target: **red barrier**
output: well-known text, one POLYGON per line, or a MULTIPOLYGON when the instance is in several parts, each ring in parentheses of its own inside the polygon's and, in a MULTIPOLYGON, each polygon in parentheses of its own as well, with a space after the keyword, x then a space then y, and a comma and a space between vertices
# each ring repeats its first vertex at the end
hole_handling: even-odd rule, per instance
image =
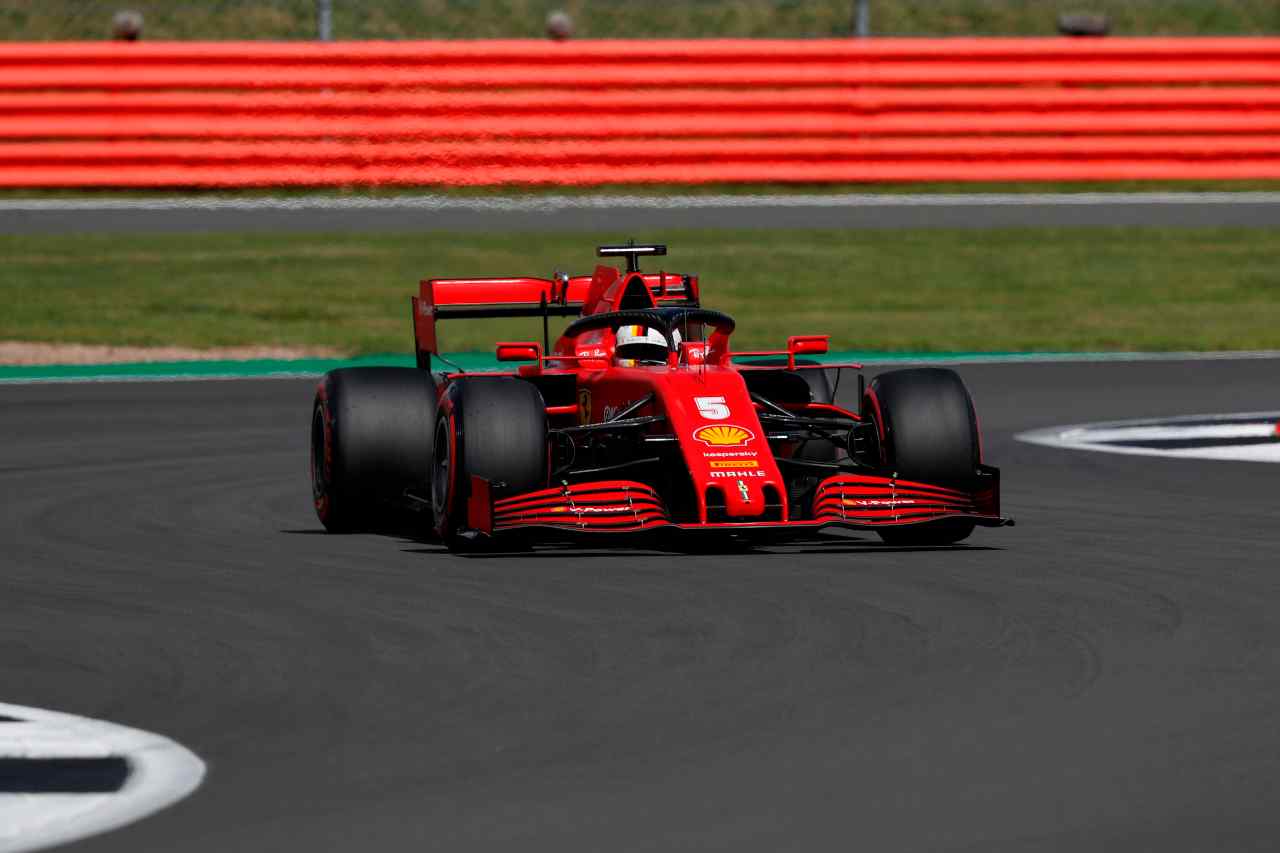
POLYGON ((292 43, 116 43, 0 44, 0 186, 247 186, 353 184, 639 183, 1227 179, 1280 177, 1280 39, 888 39, 807 41, 545 41, 292 43))

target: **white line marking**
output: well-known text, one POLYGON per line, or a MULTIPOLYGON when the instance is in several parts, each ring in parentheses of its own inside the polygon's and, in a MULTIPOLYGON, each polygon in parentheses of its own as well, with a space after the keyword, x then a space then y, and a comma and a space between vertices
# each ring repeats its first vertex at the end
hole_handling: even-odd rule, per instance
POLYGON ((1280 442, 1239 445, 1211 445, 1196 447, 1146 447, 1115 444, 1120 441, 1197 440, 1212 439, 1261 438, 1276 435, 1280 412, 1258 412, 1226 415, 1218 414, 1181 416, 1162 419, 1149 419, 1074 425, 1028 431, 1015 436, 1019 441, 1056 448, 1132 455, 1232 461, 1280 463, 1280 442))
POLYGON ((0 199, 0 211, 25 212, 155 211, 191 210, 195 211, 422 210, 526 213, 578 209, 638 208, 642 209, 815 208, 1008 207, 1046 206, 1063 207, 1133 206, 1280 205, 1280 192, 1142 192, 882 194, 861 193, 819 194, 675 195, 556 195, 461 197, 431 194, 390 197, 334 197, 314 196, 246 198, 203 196, 127 199, 0 199))
POLYGON ((0 758, 124 757, 131 772, 121 791, 107 794, 0 794, 0 853, 25 853, 112 830, 141 819, 186 797, 198 787, 207 771, 203 762, 184 747, 161 736, 107 722, 34 708, 0 703, 0 714, 22 722, 0 723, 0 758))
POLYGON ((1275 423, 1258 423, 1254 424, 1228 424, 1204 426, 1135 426, 1105 429, 1073 429, 1061 433, 1063 440, 1094 443, 1103 442, 1225 438, 1264 438, 1276 435, 1275 423))

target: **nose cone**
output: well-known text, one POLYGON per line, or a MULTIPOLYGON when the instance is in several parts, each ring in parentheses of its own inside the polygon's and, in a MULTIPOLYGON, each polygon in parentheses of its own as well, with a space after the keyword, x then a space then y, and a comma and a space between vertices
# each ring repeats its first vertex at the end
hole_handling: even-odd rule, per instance
POLYGON ((653 385, 661 396, 670 430, 679 438, 681 451, 707 523, 785 520, 786 514, 783 480, 768 444, 768 435, 757 418, 754 402, 741 375, 735 370, 714 367, 703 370, 674 371, 664 375, 662 382, 653 385))
POLYGON ((762 486, 763 479, 738 477, 731 481, 720 481, 725 494, 725 505, 726 515, 732 518, 744 518, 760 516, 764 511, 765 501, 762 486))
POLYGON ((722 515, 728 519, 745 521, 758 518, 765 513, 771 492, 776 503, 780 492, 766 462, 757 458, 736 458, 711 460, 704 487, 708 487, 708 520, 717 515, 722 515), (715 495, 719 500, 710 496, 715 495))

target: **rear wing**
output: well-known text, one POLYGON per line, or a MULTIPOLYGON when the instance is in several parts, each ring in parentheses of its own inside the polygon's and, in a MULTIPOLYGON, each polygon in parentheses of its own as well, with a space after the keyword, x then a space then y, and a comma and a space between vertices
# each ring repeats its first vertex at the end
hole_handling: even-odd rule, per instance
MULTIPOLYGON (((421 280, 419 295, 412 298, 413 319, 417 365, 423 369, 431 369, 431 356, 440 354, 436 322, 445 319, 518 318, 543 318, 543 351, 550 351, 549 318, 578 316, 597 312, 610 286, 622 277, 614 267, 599 266, 592 276, 571 276, 559 272, 550 279, 530 278, 462 278, 421 280)), ((697 277, 661 272, 629 274, 626 279, 637 277, 643 279, 656 305, 665 302, 698 303, 697 277)))

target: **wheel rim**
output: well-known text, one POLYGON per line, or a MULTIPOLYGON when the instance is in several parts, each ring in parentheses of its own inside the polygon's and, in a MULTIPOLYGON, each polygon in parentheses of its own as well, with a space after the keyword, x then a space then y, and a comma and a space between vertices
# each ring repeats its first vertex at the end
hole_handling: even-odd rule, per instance
POLYGON ((326 429, 323 407, 318 405, 314 408, 311 432, 311 475, 313 490, 313 498, 319 502, 327 493, 328 479, 326 429))
POLYGON ((452 454, 451 436, 447 418, 441 418, 437 426, 434 446, 435 450, 432 477, 432 496, 433 508, 438 520, 446 517, 450 485, 449 479, 451 474, 450 458, 452 454))

